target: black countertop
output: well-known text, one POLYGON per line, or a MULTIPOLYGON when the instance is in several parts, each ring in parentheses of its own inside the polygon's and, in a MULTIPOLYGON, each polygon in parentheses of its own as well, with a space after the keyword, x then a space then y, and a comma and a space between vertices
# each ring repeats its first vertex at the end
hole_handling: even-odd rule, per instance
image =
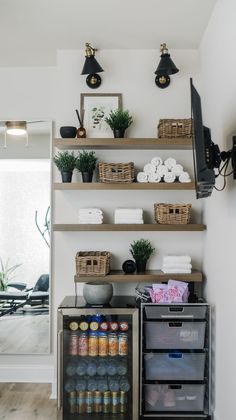
POLYGON ((130 296, 113 296, 112 301, 111 299, 110 304, 104 305, 88 305, 82 296, 66 296, 61 303, 60 302, 59 308, 94 308, 92 307, 99 308, 131 308, 136 307, 138 306, 136 302, 134 297, 130 296))

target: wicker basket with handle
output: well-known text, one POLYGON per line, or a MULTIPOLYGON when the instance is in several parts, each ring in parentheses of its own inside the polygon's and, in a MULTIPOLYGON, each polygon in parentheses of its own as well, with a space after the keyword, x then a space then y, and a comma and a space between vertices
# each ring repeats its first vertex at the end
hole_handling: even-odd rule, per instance
POLYGON ((155 221, 160 224, 187 224, 190 222, 192 205, 190 204, 173 204, 155 203, 154 206, 154 213, 155 221))
POLYGON ((191 138, 192 136, 192 119, 190 118, 188 119, 161 119, 159 120, 158 129, 158 137, 161 138, 175 138, 182 137, 191 138))
POLYGON ((76 253, 76 276, 105 276, 109 273, 110 267, 110 263, 111 253, 106 251, 81 251, 76 253))
POLYGON ((123 182, 130 183, 134 181, 134 164, 133 162, 125 163, 106 163, 100 162, 98 165, 100 182, 108 183, 117 182, 123 182))

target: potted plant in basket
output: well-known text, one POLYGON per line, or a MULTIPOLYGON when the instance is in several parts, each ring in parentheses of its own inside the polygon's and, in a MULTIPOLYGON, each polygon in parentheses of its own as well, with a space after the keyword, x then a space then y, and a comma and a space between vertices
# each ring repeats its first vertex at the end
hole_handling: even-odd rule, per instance
POLYGON ((95 152, 91 151, 91 152, 84 151, 79 154, 79 155, 76 162, 76 169, 82 174, 82 178, 83 182, 92 182, 93 175, 94 169, 95 171, 97 161, 97 157, 95 156, 95 152))
POLYGON ((62 178, 62 182, 71 182, 73 171, 75 168, 77 160, 77 158, 74 154, 74 152, 70 152, 66 151, 64 152, 59 152, 53 157, 54 162, 61 173, 62 178))
POLYGON ((130 251, 134 259, 135 259, 137 271, 139 273, 144 273, 146 269, 146 264, 151 255, 154 253, 155 249, 151 244, 149 240, 144 239, 140 239, 138 240, 133 242, 130 246, 130 251))
POLYGON ((123 138, 124 136, 125 130, 130 126, 133 121, 131 116, 129 115, 129 111, 127 110, 123 110, 120 108, 116 109, 118 110, 112 111, 110 112, 109 116, 105 118, 106 123, 108 124, 113 131, 115 139, 116 138, 123 138))

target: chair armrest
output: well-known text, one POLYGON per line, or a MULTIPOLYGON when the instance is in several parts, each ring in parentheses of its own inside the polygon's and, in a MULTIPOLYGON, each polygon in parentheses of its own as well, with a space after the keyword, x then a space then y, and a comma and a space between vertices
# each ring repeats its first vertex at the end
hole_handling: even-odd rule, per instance
POLYGON ((27 285, 26 283, 22 282, 11 282, 7 284, 7 287, 12 287, 18 290, 22 291, 26 289, 27 285))

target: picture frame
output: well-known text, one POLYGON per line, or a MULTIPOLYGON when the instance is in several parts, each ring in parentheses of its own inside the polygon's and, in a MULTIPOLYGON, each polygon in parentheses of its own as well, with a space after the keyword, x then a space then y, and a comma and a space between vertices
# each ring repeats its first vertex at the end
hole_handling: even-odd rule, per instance
POLYGON ((83 116, 83 124, 87 134, 87 138, 106 138, 113 137, 112 131, 108 125, 105 121, 105 118, 109 116, 110 112, 122 107, 122 94, 118 93, 81 93, 80 100, 80 115, 83 116))

